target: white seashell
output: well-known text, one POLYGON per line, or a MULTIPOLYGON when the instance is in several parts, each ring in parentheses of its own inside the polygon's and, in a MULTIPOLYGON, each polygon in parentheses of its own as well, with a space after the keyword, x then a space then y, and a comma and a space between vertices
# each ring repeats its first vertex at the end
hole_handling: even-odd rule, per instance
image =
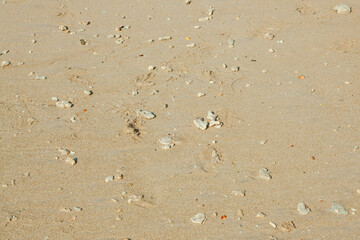
POLYGON ((303 202, 302 202, 298 204, 297 209, 297 210, 300 215, 307 215, 310 211, 311 213, 311 209, 306 206, 303 202))
POLYGON ((347 14, 351 12, 351 7, 347 6, 349 5, 343 4, 339 4, 335 6, 334 6, 333 10, 334 10, 339 14, 347 14))
POLYGON ((67 163, 73 166, 77 163, 77 158, 75 158, 67 157, 65 161, 67 163))
POLYGON ((231 39, 229 39, 228 42, 229 46, 234 46, 235 44, 235 40, 231 39))
POLYGON ((151 65, 149 66, 148 67, 149 72, 150 71, 155 70, 156 67, 152 65, 151 65))
POLYGON ((92 95, 94 93, 90 90, 84 90, 84 93, 87 95, 92 95))
POLYGON ((67 149, 60 148, 59 147, 58 152, 64 155, 66 155, 70 154, 70 151, 67 149))
POLYGON ((232 194, 236 196, 238 196, 245 197, 246 193, 246 191, 244 190, 240 190, 242 191, 232 191, 232 194))
POLYGON ((271 48, 270 47, 269 52, 274 53, 275 51, 275 50, 271 48))
POLYGON ((210 16, 212 16, 215 10, 215 8, 211 7, 210 8, 208 14, 210 16))
POLYGON ((163 41, 170 40, 173 38, 169 36, 165 36, 163 37, 159 37, 158 40, 163 41))
POLYGON ((263 145, 267 143, 267 140, 265 138, 264 140, 260 140, 259 143, 263 145))
POLYGON ((191 0, 186 0, 185 3, 186 5, 190 5, 191 4, 191 0))
POLYGON ((5 50, 1 52, 0 51, 0 56, 8 53, 9 51, 10 50, 5 50))
POLYGON ((202 118, 198 118, 193 121, 196 127, 202 130, 206 130, 208 127, 208 125, 209 123, 203 120, 205 119, 202 118))
POLYGON ((200 97, 202 97, 206 95, 204 92, 198 92, 197 96, 200 97))
POLYGON ((193 27, 195 28, 193 29, 200 29, 202 27, 197 25, 193 27))
POLYGON ((222 122, 218 121, 210 121, 209 126, 210 127, 217 127, 218 128, 222 126, 222 122))
POLYGON ((121 44, 125 41, 123 39, 119 39, 114 42, 117 44, 121 44))
POLYGON ((240 67, 231 67, 231 71, 236 72, 238 72, 240 69, 240 67))
POLYGON ((52 97, 52 101, 58 101, 60 100, 56 97, 52 97))
POLYGON ((161 147, 164 149, 169 149, 173 147, 175 145, 172 138, 169 136, 165 136, 167 137, 163 137, 157 140, 161 143, 160 144, 164 145, 161 147))
POLYGON ((216 121, 218 116, 212 111, 210 109, 208 112, 207 119, 211 120, 212 121, 216 121))
POLYGON ((70 121, 74 123, 74 121, 75 123, 77 119, 76 116, 74 116, 70 118, 70 121))
POLYGON ((262 212, 258 212, 260 213, 257 213, 256 217, 261 217, 262 218, 266 216, 267 215, 262 212))
POLYGON ((109 176, 105 178, 105 182, 107 183, 113 181, 115 177, 113 176, 109 176))
POLYGON ((61 25, 57 28, 61 31, 65 31, 68 30, 68 27, 63 25, 61 25))
POLYGON ((207 17, 199 18, 198 21, 202 22, 211 20, 212 18, 213 17, 205 16, 207 17))
POLYGON ((132 95, 134 96, 139 94, 139 92, 137 91, 132 91, 132 95))
POLYGON ((160 68, 167 72, 172 72, 173 70, 171 67, 167 66, 163 66, 160 68))
POLYGON ((263 168, 259 170, 259 177, 265 180, 270 180, 272 178, 271 174, 270 174, 268 169, 264 168, 263 168))
POLYGON ((158 140, 161 144, 166 145, 172 144, 172 137, 168 136, 160 138, 158 140))
POLYGON ((84 210, 80 207, 76 206, 72 208, 74 209, 72 210, 76 211, 80 211, 84 210))
POLYGON ((194 43, 189 44, 187 46, 188 48, 192 48, 196 46, 196 44, 194 43))
POLYGON ((197 214, 191 218, 191 221, 194 223, 203 224, 206 220, 206 214, 204 213, 199 213, 197 214))
POLYGON ((1 65, 1 67, 6 67, 11 65, 11 62, 7 61, 3 61, 1 65))
POLYGON ((37 80, 44 80, 48 78, 45 76, 40 76, 38 75, 34 78, 37 80))
POLYGON ((277 225, 273 222, 270 221, 269 223, 273 228, 277 228, 277 225))
POLYGON ((136 110, 137 114, 138 114, 148 119, 152 119, 156 117, 156 116, 153 112, 142 110, 136 110))
POLYGON ((334 202, 332 202, 331 206, 330 211, 335 213, 338 214, 343 215, 347 215, 348 213, 348 212, 341 204, 334 202))
POLYGON ((275 35, 271 33, 266 33, 265 35, 264 33, 264 38, 271 40, 275 37, 275 35))
POLYGON ((57 101, 56 104, 57 107, 60 108, 70 108, 74 105, 70 102, 65 100, 60 100, 62 101, 57 101))

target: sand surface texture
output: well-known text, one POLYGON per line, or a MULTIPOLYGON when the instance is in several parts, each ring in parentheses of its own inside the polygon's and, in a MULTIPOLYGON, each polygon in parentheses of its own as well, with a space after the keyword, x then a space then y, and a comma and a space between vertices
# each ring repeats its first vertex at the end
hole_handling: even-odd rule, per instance
POLYGON ((298 0, 231 0, 227 1, 205 0, 136 0, 132 1, 98 0, 7 0, 0 3, 0 210, 0 240, 37 239, 90 239, 94 240, 149 239, 303 239, 360 239, 360 220, 360 1, 298 0), (350 12, 344 6, 333 7, 343 3, 350 7, 350 12))

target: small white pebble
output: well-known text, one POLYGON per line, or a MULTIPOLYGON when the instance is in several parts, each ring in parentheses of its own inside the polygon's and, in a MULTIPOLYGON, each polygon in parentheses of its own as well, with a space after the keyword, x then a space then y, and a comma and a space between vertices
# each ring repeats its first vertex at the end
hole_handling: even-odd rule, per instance
POLYGON ((192 44, 185 45, 189 48, 192 48, 196 46, 196 44, 194 43, 190 43, 192 44))
POLYGON ((268 51, 272 53, 276 52, 275 51, 274 49, 270 48, 268 51))
POLYGON ((150 65, 149 67, 148 65, 148 70, 151 71, 155 69, 156 67, 152 65, 150 65))

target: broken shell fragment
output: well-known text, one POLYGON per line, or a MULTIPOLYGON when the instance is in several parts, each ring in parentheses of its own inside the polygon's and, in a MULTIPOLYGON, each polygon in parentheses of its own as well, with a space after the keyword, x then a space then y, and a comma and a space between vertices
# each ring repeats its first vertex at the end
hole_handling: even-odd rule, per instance
POLYGON ((10 50, 5 50, 1 52, 0 51, 0 56, 8 53, 9 51, 10 50))
POLYGON ((158 40, 163 41, 170 40, 173 38, 169 36, 165 36, 163 37, 159 37, 158 40))
POLYGON ((200 97, 202 97, 206 95, 204 92, 198 92, 197 96, 200 97))
POLYGON ((63 25, 61 25, 57 28, 61 31, 67 31, 68 29, 68 27, 63 25))
POLYGON ((92 95, 94 93, 90 90, 84 90, 84 93, 87 95, 92 95))
POLYGON ((351 7, 347 6, 349 5, 343 4, 339 4, 335 6, 334 6, 333 10, 337 12, 339 14, 347 14, 351 12, 351 7))
POLYGON ((77 163, 77 158, 75 158, 67 157, 65 161, 67 163, 73 166, 77 163))
POLYGON ((204 213, 199 213, 197 214, 191 218, 191 221, 194 223, 203 224, 206 220, 206 214, 204 213))
POLYGON ((1 65, 1 67, 6 67, 11 65, 11 62, 7 61, 3 61, 1 65))
POLYGON ((193 121, 196 127, 202 130, 206 130, 208 127, 209 123, 203 120, 205 119, 202 118, 198 118, 193 121))
POLYGON ((64 155, 66 155, 70 154, 70 151, 67 149, 60 148, 59 147, 58 152, 64 155))
POLYGON ((275 37, 275 35, 271 33, 266 33, 265 35, 264 33, 264 38, 271 40, 275 37))
POLYGON ((161 69, 167 72, 172 72, 173 70, 171 67, 167 66, 162 66, 161 69))
POLYGON ((149 66, 148 67, 149 72, 150 71, 155 70, 156 67, 152 65, 151 65, 149 66))
POLYGON ((65 100, 60 100, 62 101, 57 101, 56 104, 57 107, 60 108, 70 108, 74 105, 70 102, 65 100))
POLYGON ((209 119, 211 121, 216 121, 218 116, 212 111, 210 109, 208 112, 207 119, 209 119))
POLYGON ((168 136, 160 138, 157 140, 161 143, 160 144, 164 145, 161 147, 164 149, 169 149, 175 145, 173 141, 172 137, 168 136))
POLYGON ((348 212, 341 204, 334 202, 332 202, 331 206, 330 211, 340 215, 347 215, 348 213, 348 212))
POLYGON ((240 69, 240 67, 234 66, 235 67, 231 67, 231 71, 234 72, 238 72, 240 69))
POLYGON ((152 119, 156 117, 156 116, 153 112, 142 110, 136 110, 136 113, 148 119, 152 119))
POLYGON ((196 46, 196 44, 194 43, 189 44, 187 46, 188 48, 192 48, 196 46))
POLYGON ((38 76, 38 75, 34 78, 37 80, 44 80, 48 78, 45 76, 38 76))
POLYGON ((113 176, 109 176, 105 178, 105 182, 107 183, 112 181, 116 178, 113 176))
POLYGON ((268 169, 264 168, 263 168, 259 170, 259 177, 265 180, 270 180, 272 177, 268 169))
POLYGON ((310 211, 311 213, 311 209, 305 205, 306 204, 302 202, 298 204, 297 209, 297 210, 300 215, 307 215, 310 211))

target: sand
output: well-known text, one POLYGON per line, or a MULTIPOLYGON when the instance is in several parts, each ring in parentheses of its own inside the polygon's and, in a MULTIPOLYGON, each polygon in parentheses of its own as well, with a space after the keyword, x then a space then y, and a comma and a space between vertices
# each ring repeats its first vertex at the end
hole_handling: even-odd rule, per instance
POLYGON ((187 5, 184 0, 174 1, 155 0, 135 1, 6 0, 0 2, 0 52, 10 50, 0 56, 0 62, 9 61, 0 70, 0 165, 0 239, 90 239, 94 240, 147 239, 358 239, 360 235, 360 194, 356 192, 360 187, 360 118, 360 56, 360 2, 356 0, 343 2, 351 7, 351 13, 339 14, 332 10, 338 2, 326 0, 218 1, 193 0, 187 5), (223 126, 199 130, 192 121, 200 117, 205 119, 209 110, 215 112, 223 126), (332 201, 340 204, 349 212, 346 216, 331 211, 332 201), (164 149, 157 139, 170 135, 172 143, 164 149), (312 211, 305 215, 297 213, 298 203, 303 203, 312 211), (71 102, 72 107, 58 108, 53 98, 71 102), (138 114, 136 110, 151 111, 157 117, 148 119, 138 114), (267 168, 272 179, 259 178, 259 169, 267 168), (203 224, 195 223, 190 218, 206 214, 203 224), (73 152, 66 155, 59 152, 59 147, 73 152), (159 36, 172 38, 160 42, 159 36), (60 25, 68 27, 63 31, 58 29, 60 25), (260 211, 266 216, 256 217, 260 211))

